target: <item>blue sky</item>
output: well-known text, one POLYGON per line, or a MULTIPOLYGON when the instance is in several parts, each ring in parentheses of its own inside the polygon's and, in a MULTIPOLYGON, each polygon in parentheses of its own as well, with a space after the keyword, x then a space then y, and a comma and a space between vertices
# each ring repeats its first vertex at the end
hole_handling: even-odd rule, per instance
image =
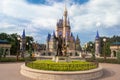
POLYGON ((110 0, 112 1, 106 0, 62 0, 2 0, 0 3, 0 33, 4 32, 7 33, 11 34, 12 33, 17 33, 21 35, 22 35, 22 30, 25 29, 26 31, 26 35, 33 36, 35 40, 36 41, 40 43, 44 43, 46 42, 46 38, 48 33, 52 33, 55 29, 57 20, 63 17, 64 8, 65 2, 67 7, 67 8, 71 26, 71 31, 73 32, 74 36, 77 36, 77 33, 80 39, 82 44, 89 41, 94 41, 96 34, 96 32, 98 29, 100 36, 104 36, 113 37, 111 36, 116 35, 120 36, 120 0, 110 0))

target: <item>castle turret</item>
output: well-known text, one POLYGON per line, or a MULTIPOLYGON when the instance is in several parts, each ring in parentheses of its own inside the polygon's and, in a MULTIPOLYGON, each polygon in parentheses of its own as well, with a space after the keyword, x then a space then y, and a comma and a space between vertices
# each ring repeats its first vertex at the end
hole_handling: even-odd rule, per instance
POLYGON ((25 33, 25 29, 23 30, 22 39, 22 50, 25 51, 26 49, 26 38, 25 33))
POLYGON ((58 36, 63 34, 63 19, 59 19, 57 22, 56 27, 56 37, 58 37, 58 36))
POLYGON ((100 56, 100 41, 99 32, 97 31, 95 39, 95 54, 96 56, 100 56))
POLYGON ((77 51, 81 51, 80 40, 78 36, 78 34, 76 38, 75 45, 76 45, 75 48, 77 51))
POLYGON ((67 27, 66 29, 67 25, 67 10, 65 5, 64 15, 63 28, 63 38, 66 38, 66 31, 67 27))
POLYGON ((66 37, 69 38, 70 38, 70 32, 71 34, 70 29, 70 23, 68 17, 67 19, 68 14, 67 13, 67 9, 65 5, 64 15, 63 24, 63 35, 62 35, 65 42, 63 42, 63 43, 67 42, 65 41, 66 37), (67 37, 66 35, 67 33, 67 37))
POLYGON ((48 33, 46 46, 46 50, 49 51, 49 43, 51 36, 51 35, 52 34, 48 33))
POLYGON ((53 33, 51 35, 49 43, 50 46, 49 47, 50 51, 53 52, 56 50, 56 41, 55 36, 56 38, 54 30, 53 33))

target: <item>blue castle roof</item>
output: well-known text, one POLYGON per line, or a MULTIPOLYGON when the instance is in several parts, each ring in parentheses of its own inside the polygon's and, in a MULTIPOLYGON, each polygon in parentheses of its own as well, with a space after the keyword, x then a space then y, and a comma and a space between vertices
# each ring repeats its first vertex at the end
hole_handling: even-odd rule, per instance
POLYGON ((25 38, 25 28, 23 31, 22 38, 25 38))
POLYGON ((0 40, 0 44, 8 44, 10 43, 6 40, 0 40))
POLYGON ((96 40, 100 38, 99 35, 99 33, 98 30, 95 38, 96 40))
POLYGON ((120 42, 113 42, 112 45, 120 45, 120 42))
POLYGON ((48 33, 47 40, 49 41, 51 37, 51 35, 52 34, 48 33))

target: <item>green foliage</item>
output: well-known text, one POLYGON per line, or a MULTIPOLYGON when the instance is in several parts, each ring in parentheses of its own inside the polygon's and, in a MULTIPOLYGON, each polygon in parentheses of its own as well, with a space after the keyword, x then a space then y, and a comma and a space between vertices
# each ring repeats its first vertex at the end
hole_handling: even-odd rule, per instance
POLYGON ((28 45, 26 45, 26 50, 28 50, 32 49, 32 42, 34 41, 33 37, 29 36, 26 36, 26 43, 27 41, 28 45))
POLYGON ((30 61, 35 61, 35 58, 19 58, 18 61, 16 59, 16 57, 5 57, 7 58, 2 58, 1 57, 0 62, 19 62, 30 61))
POLYGON ((120 64, 120 49, 117 53, 117 59, 120 64))
MULTIPOLYGON (((0 33, 0 38, 1 40, 5 40, 9 41, 12 46, 11 47, 11 51, 10 51, 12 55, 16 55, 18 49, 18 45, 19 43, 17 39, 18 36, 21 36, 16 33, 10 34, 4 33, 0 33)), ((26 36, 26 42, 28 42, 30 46, 25 46, 27 47, 26 48, 28 51, 29 47, 31 47, 32 44, 29 43, 32 42, 34 40, 33 37, 29 36, 26 36)))
POLYGON ((50 60, 39 60, 29 63, 27 63, 27 66, 34 69, 44 70, 59 71, 81 71, 93 69, 97 67, 98 66, 93 63, 83 61, 79 61, 65 62, 59 62, 57 63, 50 60))
MULTIPOLYGON (((119 64, 118 60, 116 59, 111 59, 113 58, 109 59, 105 59, 107 60, 105 62, 104 58, 96 58, 96 61, 100 63, 110 63, 115 64, 119 64)), ((87 58, 85 59, 89 62, 93 62, 93 59, 89 58, 87 58)))
POLYGON ((0 60, 3 54, 3 48, 0 48, 0 60))
POLYGON ((112 37, 100 37, 101 45, 102 55, 103 55, 105 51, 106 55, 106 56, 110 56, 111 53, 110 48, 111 43, 116 42, 120 42, 120 36, 115 36, 115 35, 112 37), (107 45, 105 47, 104 45, 103 38, 107 38, 105 39, 107 40, 105 44, 107 45), (104 48, 105 48, 105 49, 104 50, 104 48))
POLYGON ((4 33, 2 33, 1 32, 0 37, 1 40, 8 39, 8 34, 4 33))
POLYGON ((87 43, 86 51, 90 52, 94 52, 95 50, 95 44, 94 43, 90 41, 90 42, 87 43))

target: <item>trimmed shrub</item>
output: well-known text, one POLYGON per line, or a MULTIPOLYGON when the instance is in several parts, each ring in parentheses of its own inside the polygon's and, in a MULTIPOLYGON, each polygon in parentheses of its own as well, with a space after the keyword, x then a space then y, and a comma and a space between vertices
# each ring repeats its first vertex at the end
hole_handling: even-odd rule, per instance
MULTIPOLYGON (((116 59, 106 59, 106 60, 105 62, 104 58, 96 58, 95 62, 96 61, 100 63, 110 63, 115 64, 119 64, 118 60, 116 59)), ((86 61, 90 62, 94 62, 95 61, 91 58, 86 58, 86 61)))
POLYGON ((117 58, 119 64, 120 62, 120 49, 117 53, 117 58))
POLYGON ((39 60, 35 61, 32 62, 28 63, 27 62, 27 66, 34 69, 44 70, 57 71, 81 71, 93 69, 97 67, 97 65, 93 63, 89 62, 82 61, 78 61, 64 62, 59 62, 57 63, 50 60, 39 60))
POLYGON ((33 58, 19 58, 18 61, 17 61, 16 57, 5 57, 7 58, 2 58, 1 57, 0 62, 19 62, 30 61, 35 61, 37 59, 33 58))

